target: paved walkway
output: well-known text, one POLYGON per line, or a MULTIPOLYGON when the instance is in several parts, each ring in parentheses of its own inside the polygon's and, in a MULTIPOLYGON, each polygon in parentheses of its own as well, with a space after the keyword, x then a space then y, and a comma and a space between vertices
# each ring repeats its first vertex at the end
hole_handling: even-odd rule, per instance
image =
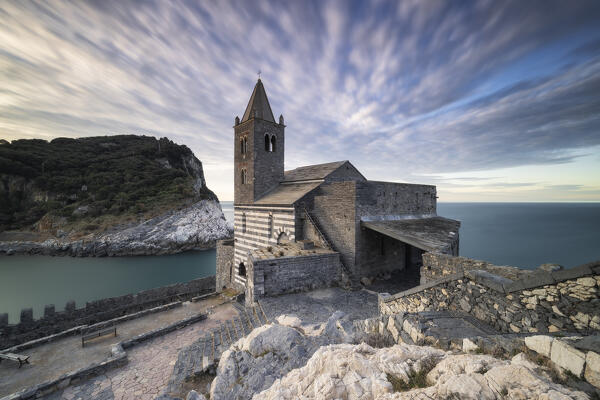
POLYGON ((103 400, 151 400, 158 396, 166 386, 171 375, 180 350, 190 345, 206 332, 219 326, 221 322, 232 318, 237 315, 236 309, 230 304, 225 304, 215 308, 207 319, 181 329, 145 342, 128 350, 128 364, 120 368, 111 370, 105 374, 84 382, 79 385, 71 386, 61 392, 57 392, 45 397, 45 400, 82 400, 86 399, 103 400))
POLYGON ((110 349, 113 344, 200 313, 211 307, 222 303, 226 300, 220 296, 216 296, 197 303, 186 303, 180 307, 158 313, 152 314, 133 320, 127 321, 117 326, 118 337, 105 337, 89 342, 85 348, 81 348, 81 339, 79 335, 66 337, 62 339, 22 351, 21 353, 30 356, 30 365, 26 364, 21 368, 10 362, 0 362, 0 397, 16 392, 30 386, 54 379, 65 373, 79 369, 95 362, 100 362, 110 356, 110 349))

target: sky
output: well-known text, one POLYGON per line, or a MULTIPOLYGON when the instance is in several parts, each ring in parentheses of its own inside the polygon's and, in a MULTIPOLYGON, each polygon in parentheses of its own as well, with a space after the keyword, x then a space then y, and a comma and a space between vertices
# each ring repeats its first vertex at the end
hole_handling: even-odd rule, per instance
POLYGON ((439 201, 600 201, 600 2, 594 1, 358 1, 74 1, 5 1, 0 2, 0 135, 2 139, 74 137, 122 134, 141 134, 167 138, 190 147, 203 163, 208 186, 223 200, 233 200, 233 125, 235 116, 242 116, 260 71, 276 119, 283 113, 286 125, 285 168, 348 159, 369 179, 437 185, 439 201))

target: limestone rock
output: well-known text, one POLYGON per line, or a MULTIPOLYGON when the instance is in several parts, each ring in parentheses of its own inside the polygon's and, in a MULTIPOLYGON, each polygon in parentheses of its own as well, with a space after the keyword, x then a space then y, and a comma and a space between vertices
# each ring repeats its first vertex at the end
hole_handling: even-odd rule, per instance
POLYGON ((186 397, 186 400, 206 400, 205 396, 196 392, 197 391, 193 390, 189 392, 186 397))
MULTIPOLYGON (((239 340, 222 354, 217 370, 217 375, 211 386, 210 396, 211 400, 248 399, 253 395, 269 387, 291 370, 302 367, 319 347, 350 340, 353 335, 348 331, 352 325, 345 323, 343 312, 337 311, 320 327, 311 331, 311 334, 305 334, 303 330, 288 326, 277 324, 269 324, 255 329, 247 336, 239 340)), ((281 319, 284 322, 298 323, 288 316, 281 319)))
POLYGON ((550 358, 551 352, 551 348, 554 338, 544 335, 536 335, 534 336, 530 336, 525 338, 525 343, 528 348, 546 357, 550 358))
POLYGON ((182 209, 169 212, 142 222, 120 227, 107 233, 98 234, 85 240, 49 239, 43 242, 21 241, 12 241, 0 242, 0 253, 58 255, 85 256, 124 256, 170 254, 193 249, 214 247, 216 240, 231 236, 233 229, 226 221, 219 203, 214 200, 202 200, 182 209))
POLYGON ((359 345, 341 344, 325 346, 316 351, 304 367, 295 369, 276 381, 270 388, 254 395, 252 400, 323 399, 367 399, 384 400, 417 399, 499 399, 503 398, 518 399, 538 398, 543 399, 574 399, 581 400, 589 398, 582 392, 573 391, 555 383, 536 371, 536 367, 521 354, 508 361, 499 360, 489 355, 456 355, 429 347, 402 344, 377 350, 363 343, 359 345), (432 364, 437 364, 427 375, 426 379, 430 386, 403 392, 395 392, 390 379, 407 381, 410 375, 432 364))
POLYGON ((566 341, 558 338, 552 342, 551 356, 551 360, 560 367, 569 371, 578 377, 582 377, 586 359, 586 355, 582 351, 578 350, 566 341))
POLYGON ((586 367, 584 375, 586 380, 591 384, 600 389, 600 354, 593 351, 589 351, 586 356, 586 367))

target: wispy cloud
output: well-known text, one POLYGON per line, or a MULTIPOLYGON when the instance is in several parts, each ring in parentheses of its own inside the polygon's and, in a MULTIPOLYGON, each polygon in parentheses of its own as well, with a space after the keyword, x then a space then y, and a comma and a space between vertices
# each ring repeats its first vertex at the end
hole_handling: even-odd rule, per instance
POLYGON ((135 133, 165 136, 191 147, 205 165, 210 185, 226 198, 232 198, 232 121, 243 112, 259 68, 275 113, 287 117, 286 162, 289 168, 308 163, 350 159, 371 178, 396 180, 428 174, 491 169, 522 165, 568 163, 578 159, 578 150, 600 145, 600 3, 593 1, 567 4, 557 1, 449 3, 413 1, 336 2, 332 1, 299 2, 267 1, 32 2, 4 1, 0 8, 0 138, 75 136, 135 133))

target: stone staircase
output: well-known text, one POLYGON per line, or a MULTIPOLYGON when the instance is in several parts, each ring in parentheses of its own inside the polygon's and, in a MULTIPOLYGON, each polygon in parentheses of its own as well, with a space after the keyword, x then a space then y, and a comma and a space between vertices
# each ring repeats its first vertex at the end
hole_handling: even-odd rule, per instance
MULTIPOLYGON (((304 208, 304 212, 308 221, 312 225, 319 236, 321 240, 330 250, 335 251, 339 253, 325 235, 316 218, 312 216, 306 208, 304 208)), ((343 274, 345 274, 349 281, 352 288, 359 288, 361 287, 359 279, 351 272, 350 268, 345 265, 342 259, 341 252, 340 255, 340 264, 342 268, 343 274)))
POLYGON ((166 388, 162 394, 176 394, 181 390, 183 383, 196 376, 208 371, 214 372, 222 353, 226 350, 235 342, 241 338, 247 336, 252 330, 271 322, 258 301, 253 307, 247 307, 235 301, 234 306, 238 312, 237 316, 232 319, 222 322, 219 327, 209 331, 196 341, 187 347, 181 350, 166 388))

